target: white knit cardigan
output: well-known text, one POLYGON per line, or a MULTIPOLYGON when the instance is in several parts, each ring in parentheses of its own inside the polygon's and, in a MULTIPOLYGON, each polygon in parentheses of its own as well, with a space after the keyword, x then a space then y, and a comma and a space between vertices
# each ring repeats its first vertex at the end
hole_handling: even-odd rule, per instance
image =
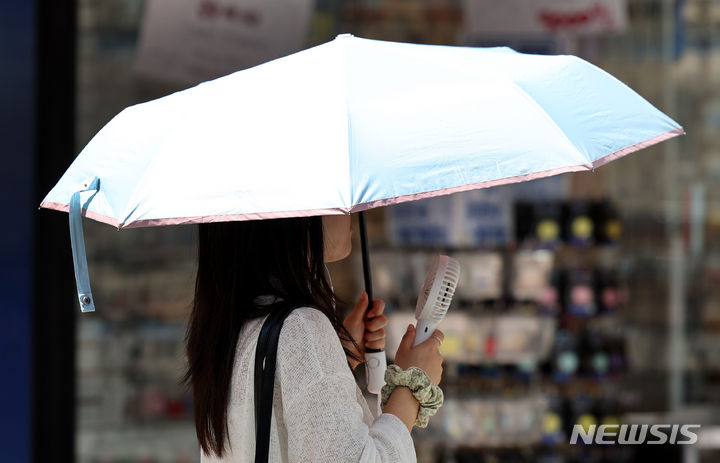
MULTIPOLYGON (((382 414, 375 419, 350 370, 338 336, 328 318, 316 308, 297 308, 288 316, 281 331, 277 357, 269 455, 269 462, 392 462, 396 463, 417 462, 411 435, 402 421, 393 414, 382 414)), ((254 363, 256 346, 263 319, 247 322, 240 333, 235 359, 228 409, 229 444, 226 448, 226 454, 220 459, 201 454, 201 462, 253 462, 255 452, 254 363)))

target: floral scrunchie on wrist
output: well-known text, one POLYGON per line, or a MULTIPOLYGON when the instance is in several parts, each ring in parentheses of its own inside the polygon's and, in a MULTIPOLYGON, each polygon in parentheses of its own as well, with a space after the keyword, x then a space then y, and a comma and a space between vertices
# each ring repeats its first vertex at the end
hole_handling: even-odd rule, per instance
POLYGON ((388 366, 385 375, 385 384, 382 389, 381 393, 382 397, 382 407, 384 408, 391 394, 395 387, 400 386, 408 387, 420 405, 419 411, 414 425, 424 429, 427 426, 429 418, 437 413, 444 400, 444 396, 442 391, 438 386, 433 384, 429 377, 422 369, 413 366, 404 371, 398 366, 393 364, 388 366))

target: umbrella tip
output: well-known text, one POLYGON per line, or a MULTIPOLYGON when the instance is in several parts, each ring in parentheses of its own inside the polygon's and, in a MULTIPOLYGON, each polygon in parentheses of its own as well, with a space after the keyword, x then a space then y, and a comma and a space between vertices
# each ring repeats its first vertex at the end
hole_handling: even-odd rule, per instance
POLYGON ((343 33, 336 36, 336 39, 347 38, 352 38, 354 37, 353 34, 349 33, 343 33))

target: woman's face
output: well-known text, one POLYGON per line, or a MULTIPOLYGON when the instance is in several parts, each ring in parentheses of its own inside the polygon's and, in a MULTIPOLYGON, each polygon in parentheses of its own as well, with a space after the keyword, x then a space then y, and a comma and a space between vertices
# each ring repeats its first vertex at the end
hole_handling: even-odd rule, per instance
POLYGON ((351 225, 351 219, 350 215, 332 215, 330 216, 322 216, 324 247, 324 258, 325 262, 333 262, 343 259, 349 255, 352 248, 351 241, 351 237, 353 229, 351 225))

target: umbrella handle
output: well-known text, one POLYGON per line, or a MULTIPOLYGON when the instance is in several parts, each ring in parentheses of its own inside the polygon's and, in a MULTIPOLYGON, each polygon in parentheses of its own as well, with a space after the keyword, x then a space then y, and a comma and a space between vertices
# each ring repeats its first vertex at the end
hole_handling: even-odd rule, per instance
POLYGON ((74 192, 70 200, 69 221, 70 232, 74 269, 79 302, 82 312, 90 312, 95 311, 94 301, 91 292, 82 223, 82 216, 81 193, 88 191, 95 191, 85 202, 85 208, 99 190, 99 179, 95 176, 89 181, 83 183, 83 189, 74 192))

